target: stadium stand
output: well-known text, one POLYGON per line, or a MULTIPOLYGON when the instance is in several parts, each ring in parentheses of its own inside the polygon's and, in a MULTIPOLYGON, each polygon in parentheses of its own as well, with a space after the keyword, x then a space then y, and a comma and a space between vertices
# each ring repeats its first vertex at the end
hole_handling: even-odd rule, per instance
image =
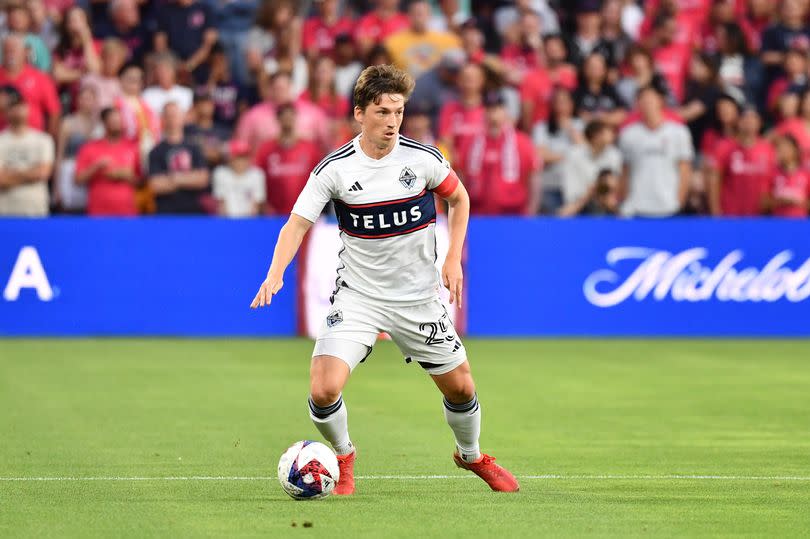
POLYGON ((418 84, 407 112, 417 117, 404 128, 421 142, 437 146, 450 159, 462 179, 480 199, 471 209, 478 214, 663 216, 700 215, 808 217, 810 193, 810 6, 807 1, 711 0, 489 0, 312 0, 1 0, 0 124, 4 146, 0 152, 0 212, 4 215, 176 213, 243 215, 284 213, 302 183, 302 171, 359 132, 352 115, 352 85, 364 65, 390 61, 411 72, 418 84), (241 175, 229 174, 234 157, 247 158, 267 179, 255 206, 237 208, 216 196, 229 190, 201 180, 170 203, 160 177, 191 177, 201 167, 235 183, 241 175), (116 156, 134 155, 134 178, 123 188, 109 189, 117 180, 100 170, 75 174, 106 145, 116 146, 116 156), (17 160, 15 147, 50 148, 35 131, 49 137, 55 150, 17 160), (110 107, 119 113, 111 122, 122 124, 118 141, 100 117, 110 107), (163 122, 172 103, 186 128, 171 125, 171 142, 163 122), (33 176, 48 203, 31 202, 33 176), (99 193, 125 193, 126 200, 98 200, 99 193), (281 118, 295 122, 293 133, 283 127, 281 118), (27 127, 11 120, 25 114, 27 127), (37 174, 48 168, 47 184, 37 174), (636 95, 648 94, 646 106, 636 95))

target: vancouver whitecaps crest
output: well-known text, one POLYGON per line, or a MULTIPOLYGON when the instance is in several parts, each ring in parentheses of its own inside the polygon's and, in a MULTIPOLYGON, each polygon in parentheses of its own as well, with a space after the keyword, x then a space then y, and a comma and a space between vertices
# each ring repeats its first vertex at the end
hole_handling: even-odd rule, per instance
POLYGON ((400 183, 407 189, 411 189, 414 187, 417 178, 413 171, 409 167, 405 167, 401 172, 399 179, 400 183))
POLYGON ((697 247, 674 253, 650 248, 625 246, 612 249, 606 254, 606 261, 610 269, 600 269, 588 276, 583 283, 583 292, 588 302, 599 307, 613 307, 631 299, 639 302, 649 298, 655 301, 673 300, 691 302, 719 301, 750 302, 773 302, 784 299, 792 303, 798 303, 810 297, 810 257, 793 265, 795 270, 785 265, 795 258, 792 251, 784 250, 776 254, 761 267, 743 265, 744 252, 738 249, 726 253, 714 267, 704 262, 710 255, 706 248, 697 247), (623 279, 624 268, 632 269, 623 279))

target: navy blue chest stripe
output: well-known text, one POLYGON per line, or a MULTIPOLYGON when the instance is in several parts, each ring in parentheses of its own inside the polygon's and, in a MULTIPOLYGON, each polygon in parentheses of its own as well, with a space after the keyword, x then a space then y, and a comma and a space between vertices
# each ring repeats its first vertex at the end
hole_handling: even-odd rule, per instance
POLYGON ((346 153, 352 146, 352 140, 331 153, 321 160, 315 168, 314 173, 316 175, 332 160, 337 157, 339 157, 346 153))
POLYGON ((350 156, 355 154, 355 150, 352 148, 348 150, 327 160, 321 165, 314 170, 314 174, 317 176, 323 169, 331 163, 336 161, 350 156))
POLYGON ((340 229, 350 236, 373 239, 378 239, 407 234, 426 227, 437 219, 433 192, 425 191, 423 195, 416 197, 394 201, 387 201, 379 204, 357 205, 351 206, 341 200, 333 200, 340 229))
POLYGON ((437 148, 426 145, 412 139, 405 137, 401 136, 400 143, 407 147, 411 148, 418 149, 429 152, 441 162, 443 161, 443 157, 441 153, 437 148))

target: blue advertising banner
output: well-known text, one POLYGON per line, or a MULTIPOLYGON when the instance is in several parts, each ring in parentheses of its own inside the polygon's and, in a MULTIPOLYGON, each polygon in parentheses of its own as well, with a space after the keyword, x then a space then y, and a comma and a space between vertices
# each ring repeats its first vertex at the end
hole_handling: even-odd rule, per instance
POLYGON ((237 221, 209 218, 184 218, 126 219, 51 218, 42 220, 0 219, 0 335, 186 335, 190 336, 259 335, 292 335, 295 331, 295 265, 291 266, 285 278, 285 287, 274 298, 272 308, 254 312, 249 306, 267 270, 277 235, 285 219, 269 219, 237 221))
POLYGON ((477 218, 471 223, 468 248, 470 261, 467 268, 468 334, 493 336, 584 335, 619 336, 810 336, 810 222, 773 219, 683 219, 649 220, 581 219, 574 220, 477 218))
MULTIPOLYGON (((465 284, 467 288, 467 334, 475 336, 810 336, 810 222, 779 220, 658 220, 474 218, 470 226, 465 284)), ((89 335, 288 336, 296 334, 296 263, 287 271, 285 286, 270 308, 255 312, 247 307, 264 277, 283 218, 232 221, 212 218, 163 218, 117 219, 54 218, 41 220, 0 219, 0 335, 89 335)))

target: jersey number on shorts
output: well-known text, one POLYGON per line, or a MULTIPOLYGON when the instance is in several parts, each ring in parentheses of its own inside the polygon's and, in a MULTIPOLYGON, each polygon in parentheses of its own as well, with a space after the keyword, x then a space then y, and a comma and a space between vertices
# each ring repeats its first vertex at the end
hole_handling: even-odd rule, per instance
POLYGON ((437 322, 420 323, 419 327, 419 331, 424 333, 427 329, 428 335, 425 341, 426 345, 439 345, 447 342, 451 342, 455 339, 455 335, 450 334, 445 336, 444 338, 435 338, 440 329, 442 334, 448 334, 448 325, 446 320, 448 316, 446 312, 437 322))

